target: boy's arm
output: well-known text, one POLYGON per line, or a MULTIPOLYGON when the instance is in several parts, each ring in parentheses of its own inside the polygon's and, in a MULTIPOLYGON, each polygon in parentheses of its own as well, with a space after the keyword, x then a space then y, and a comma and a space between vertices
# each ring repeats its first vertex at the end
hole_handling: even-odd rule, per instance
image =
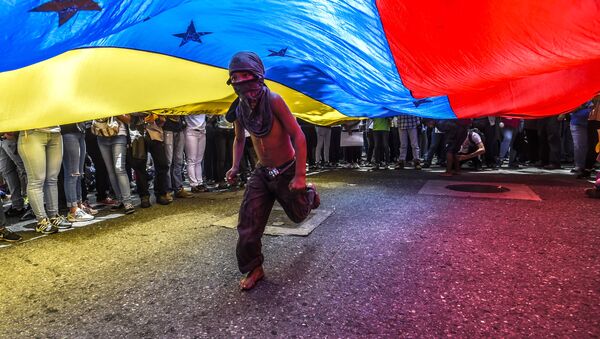
POLYGON ((235 138, 233 144, 233 155, 232 166, 230 170, 226 173, 226 179, 229 183, 233 183, 235 180, 235 178, 239 171, 239 164, 241 159, 243 155, 245 144, 245 133, 239 121, 235 121, 234 124, 235 138))
POLYGON ((307 154, 305 137, 299 125, 281 96, 273 93, 271 100, 271 106, 273 109, 274 113, 281 123, 284 129, 290 136, 295 152, 296 160, 295 175, 290 183, 289 187, 291 191, 304 191, 306 188, 306 158, 307 154))

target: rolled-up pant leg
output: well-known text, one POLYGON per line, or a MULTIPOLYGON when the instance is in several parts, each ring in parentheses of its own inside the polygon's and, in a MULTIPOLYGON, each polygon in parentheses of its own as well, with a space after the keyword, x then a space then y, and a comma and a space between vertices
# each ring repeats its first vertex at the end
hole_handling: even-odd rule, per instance
POLYGON ((261 239, 267 222, 275 200, 275 195, 269 189, 267 180, 263 168, 257 168, 253 173, 248 181, 240 209, 237 229, 238 231, 238 240, 236 252, 239 270, 244 274, 263 264, 262 244, 261 239))

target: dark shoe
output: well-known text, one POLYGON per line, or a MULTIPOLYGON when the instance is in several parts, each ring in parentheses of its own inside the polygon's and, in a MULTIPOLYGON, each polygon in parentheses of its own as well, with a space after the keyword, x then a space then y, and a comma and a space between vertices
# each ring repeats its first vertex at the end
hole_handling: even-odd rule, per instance
POLYGON ((423 168, 429 168, 431 167, 431 163, 427 162, 425 162, 422 167, 423 168))
POLYGON ((21 216, 19 220, 22 221, 32 220, 36 218, 34 213, 32 209, 29 206, 26 210, 26 212, 21 216))
POLYGON ((175 195, 178 198, 191 198, 195 196, 191 193, 187 191, 183 188, 182 188, 178 190, 175 195))
POLYGON ((511 169, 518 169, 520 168, 519 164, 510 164, 507 166, 511 169))
POLYGON ((112 211, 118 211, 125 208, 124 204, 123 203, 119 203, 119 204, 114 205, 109 209, 112 211))
POLYGON ((27 210, 26 209, 26 208, 17 209, 13 207, 12 207, 5 211, 5 216, 8 217, 19 217, 19 218, 25 214, 27 210))
POLYGON ((109 197, 107 197, 107 198, 103 200, 97 201, 98 204, 101 204, 109 206, 114 206, 119 205, 119 203, 118 201, 113 199, 109 197))
POLYGON ((145 197, 141 197, 141 203, 140 207, 143 208, 147 208, 151 207, 150 198, 149 196, 143 196, 145 197))
POLYGON ((581 170, 576 176, 577 179, 588 179, 591 175, 591 171, 589 170, 581 170))
POLYGON ((60 230, 56 226, 52 224, 48 218, 44 218, 44 219, 39 220, 36 225, 36 232, 38 232, 44 234, 51 234, 56 233, 60 230))
POLYGON ((165 195, 161 195, 156 197, 156 201, 158 204, 165 205, 169 205, 171 202, 168 198, 166 194, 165 195))
POLYGON ((193 193, 199 193, 208 192, 209 190, 203 183, 202 185, 194 186, 192 186, 191 191, 193 193))
POLYGON ((19 234, 15 233, 4 227, 0 228, 0 241, 12 242, 16 242, 22 240, 22 238, 19 234))
POLYGON ((50 223, 57 227, 59 229, 68 229, 72 227, 72 223, 68 221, 65 217, 61 215, 57 215, 57 216, 50 218, 50 223))
POLYGON ((414 160, 414 168, 417 170, 421 170, 422 168, 419 160, 414 160))
POLYGON ((548 170, 552 170, 561 169, 561 166, 558 164, 549 164, 545 166, 544 165, 543 169, 548 170))
POLYGON ((124 212, 127 216, 127 214, 131 214, 135 212, 135 208, 134 207, 131 203, 126 203, 128 204, 124 204, 124 212))
POLYGON ((404 169, 405 166, 404 161, 399 161, 396 166, 395 169, 400 170, 400 169, 404 169))

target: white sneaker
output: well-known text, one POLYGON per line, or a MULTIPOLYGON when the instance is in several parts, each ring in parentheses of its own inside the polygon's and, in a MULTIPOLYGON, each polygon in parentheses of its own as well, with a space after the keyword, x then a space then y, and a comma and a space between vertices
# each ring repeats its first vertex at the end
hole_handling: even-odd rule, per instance
POLYGON ((75 212, 76 213, 71 213, 69 212, 67 216, 68 221, 73 222, 81 222, 90 221, 94 219, 94 216, 93 216, 78 208, 75 212))

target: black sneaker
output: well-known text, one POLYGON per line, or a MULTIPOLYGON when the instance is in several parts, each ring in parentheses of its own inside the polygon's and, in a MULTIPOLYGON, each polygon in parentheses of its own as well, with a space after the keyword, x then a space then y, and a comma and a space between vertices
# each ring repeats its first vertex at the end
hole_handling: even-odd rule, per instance
POLYGON ((125 208, 124 204, 123 203, 119 203, 119 204, 114 205, 109 209, 112 211, 118 211, 125 208))
POLYGON ((38 232, 44 234, 51 234, 56 233, 60 230, 56 226, 52 224, 48 218, 44 218, 40 220, 39 220, 36 225, 36 232, 38 232))
POLYGON ((17 209, 13 207, 12 207, 5 211, 5 216, 8 217, 19 217, 19 218, 25 214, 27 210, 25 208, 17 209))
POLYGON ((4 227, 0 228, 0 241, 12 242, 16 242, 22 240, 22 238, 19 234, 15 233, 4 227))
POLYGON ((61 215, 57 215, 57 216, 50 218, 50 223, 57 227, 59 229, 68 229, 72 227, 72 223, 68 221, 65 217, 61 215))
POLYGON ((36 218, 36 217, 33 211, 30 207, 27 207, 25 213, 21 216, 19 220, 22 221, 32 220, 36 218))

